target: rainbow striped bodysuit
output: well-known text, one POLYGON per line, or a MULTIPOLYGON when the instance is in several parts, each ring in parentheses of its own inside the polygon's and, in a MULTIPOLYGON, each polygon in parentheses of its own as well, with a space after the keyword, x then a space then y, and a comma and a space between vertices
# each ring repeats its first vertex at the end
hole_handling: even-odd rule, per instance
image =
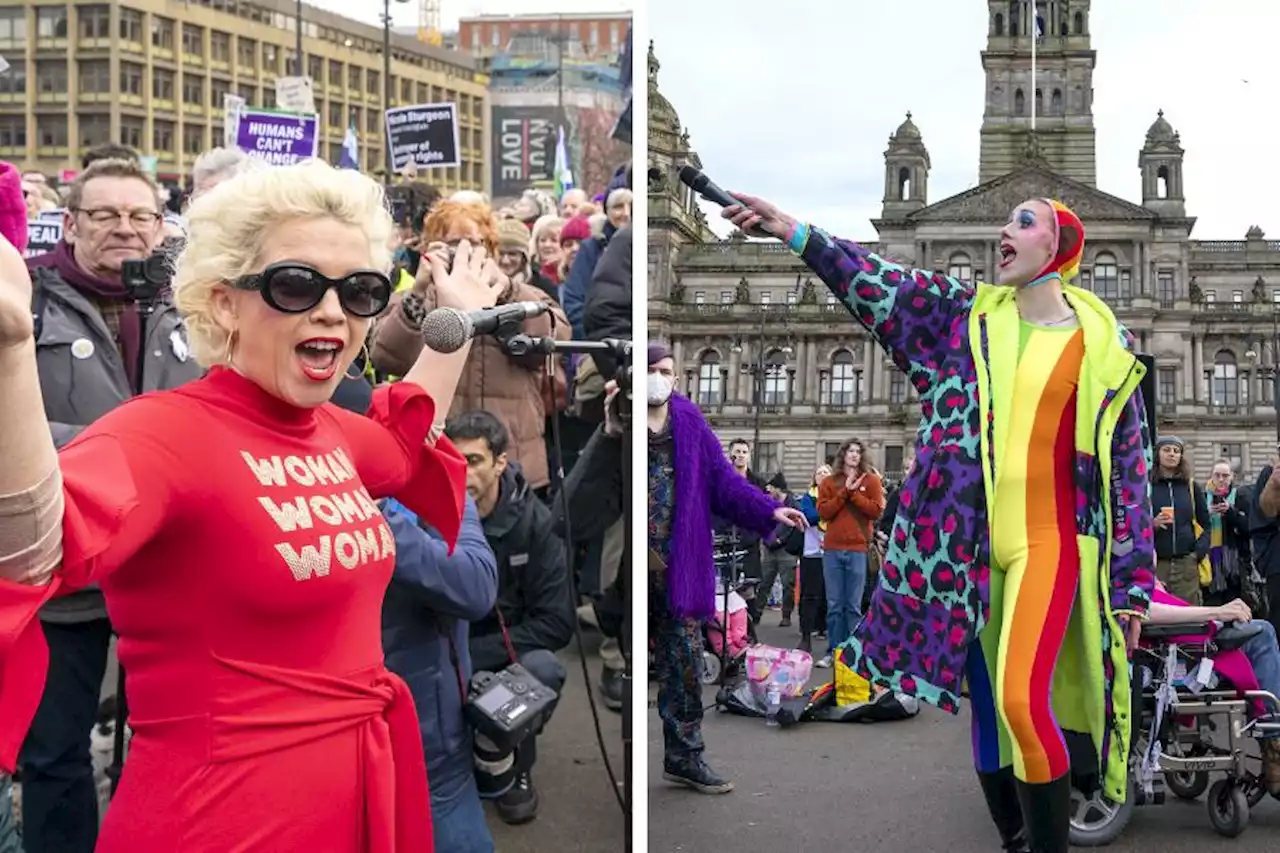
POLYGON ((1011 765, 1018 780, 1039 785, 1060 778, 1070 769, 1066 744, 1051 705, 1051 684, 1077 592, 1080 568, 1076 536, 1074 470, 1077 385, 1084 353, 1083 332, 1077 327, 1056 328, 1020 323, 1021 335, 1007 445, 996 449, 999 458, 991 517, 990 623, 969 650, 967 676, 973 707, 973 748, 978 771, 988 773, 1011 765))

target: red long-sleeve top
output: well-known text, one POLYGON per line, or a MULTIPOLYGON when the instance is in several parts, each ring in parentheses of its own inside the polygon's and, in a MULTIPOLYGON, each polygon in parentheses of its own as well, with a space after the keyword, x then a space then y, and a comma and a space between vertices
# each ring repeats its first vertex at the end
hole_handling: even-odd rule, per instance
POLYGON ((368 419, 328 406, 303 410, 279 400, 231 370, 216 367, 207 378, 172 391, 140 397, 99 420, 59 454, 65 493, 64 562, 52 584, 39 588, 0 581, 0 764, 11 770, 43 689, 48 656, 36 610, 51 596, 98 581, 117 633, 134 734, 122 781, 99 838, 99 853, 227 853, 241 851, 322 850, 332 853, 416 853, 433 849, 423 750, 413 702, 406 685, 384 668, 380 631, 381 603, 394 566, 394 538, 373 501, 393 495, 453 542, 461 522, 466 464, 448 442, 425 444, 436 406, 419 387, 401 383, 377 389, 368 419))

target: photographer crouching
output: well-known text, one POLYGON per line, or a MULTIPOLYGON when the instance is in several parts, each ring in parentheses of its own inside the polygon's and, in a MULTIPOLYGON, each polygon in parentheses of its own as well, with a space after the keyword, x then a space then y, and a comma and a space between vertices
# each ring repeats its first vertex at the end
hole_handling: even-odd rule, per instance
MULTIPOLYGON (((568 645, 573 636, 575 618, 564 546, 552 533, 552 512, 534 493, 518 464, 508 460, 509 434, 499 419, 485 410, 467 411, 449 420, 444 432, 467 461, 467 490, 477 506, 486 539, 495 556, 498 568, 497 602, 488 616, 472 623, 469 647, 475 672, 517 672, 516 664, 557 695, 564 685, 567 670, 554 654, 568 645)), ((506 824, 525 824, 536 817, 540 800, 530 774, 536 759, 536 738, 550 711, 539 722, 539 729, 519 743, 512 754, 482 735, 476 737, 476 778, 482 796, 494 800, 499 815, 506 824)))

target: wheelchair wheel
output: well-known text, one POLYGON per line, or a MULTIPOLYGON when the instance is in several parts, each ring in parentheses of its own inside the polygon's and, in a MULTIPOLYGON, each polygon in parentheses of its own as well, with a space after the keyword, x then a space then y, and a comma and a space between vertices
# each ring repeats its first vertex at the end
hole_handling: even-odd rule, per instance
POLYGON ((705 685, 713 685, 719 682, 721 675, 721 665, 720 658, 709 651, 704 651, 703 656, 703 664, 701 682, 705 685))
POLYGON ((1182 800, 1196 800, 1208 789, 1210 781, 1208 771, 1188 772, 1176 772, 1170 771, 1165 773, 1166 788, 1182 800))
POLYGON ((1242 787, 1246 795, 1246 800, 1251 810, 1256 807, 1269 793, 1265 779, 1257 774, 1249 773, 1241 782, 1242 787))
POLYGON ((1221 779, 1213 784, 1209 791, 1208 800, 1208 809, 1211 824, 1216 832, 1225 837, 1234 838, 1242 834, 1247 826, 1249 818, 1249 807, 1245 792, 1230 779, 1221 779))
POLYGON ((1088 796, 1073 788, 1071 796, 1070 845, 1074 847, 1101 847, 1109 845, 1122 834, 1133 814, 1137 794, 1134 782, 1131 775, 1125 803, 1116 804, 1104 795, 1101 789, 1088 796))

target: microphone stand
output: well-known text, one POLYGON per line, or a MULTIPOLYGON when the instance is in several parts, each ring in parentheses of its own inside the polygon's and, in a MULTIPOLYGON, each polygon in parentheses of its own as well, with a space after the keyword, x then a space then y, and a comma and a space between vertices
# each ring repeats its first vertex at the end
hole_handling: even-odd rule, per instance
MULTIPOLYGON (((130 289, 139 320, 139 342, 133 378, 134 395, 144 394, 145 366, 147 357, 149 320, 154 314, 160 288, 148 281, 130 289)), ((113 737, 113 755, 112 762, 105 772, 110 782, 110 797, 114 798, 122 773, 125 757, 128 708, 125 687, 125 670, 118 662, 117 670, 116 715, 113 737)))
MULTIPOLYGON (((508 354, 516 357, 533 353, 547 355, 581 353, 585 354, 598 353, 608 353, 614 355, 620 362, 628 360, 633 346, 631 341, 615 339, 605 339, 601 341, 584 341, 574 340, 562 341, 547 337, 539 337, 522 334, 515 334, 501 338, 501 343, 508 354)), ((625 389, 626 376, 614 377, 619 380, 619 387, 625 389)))

